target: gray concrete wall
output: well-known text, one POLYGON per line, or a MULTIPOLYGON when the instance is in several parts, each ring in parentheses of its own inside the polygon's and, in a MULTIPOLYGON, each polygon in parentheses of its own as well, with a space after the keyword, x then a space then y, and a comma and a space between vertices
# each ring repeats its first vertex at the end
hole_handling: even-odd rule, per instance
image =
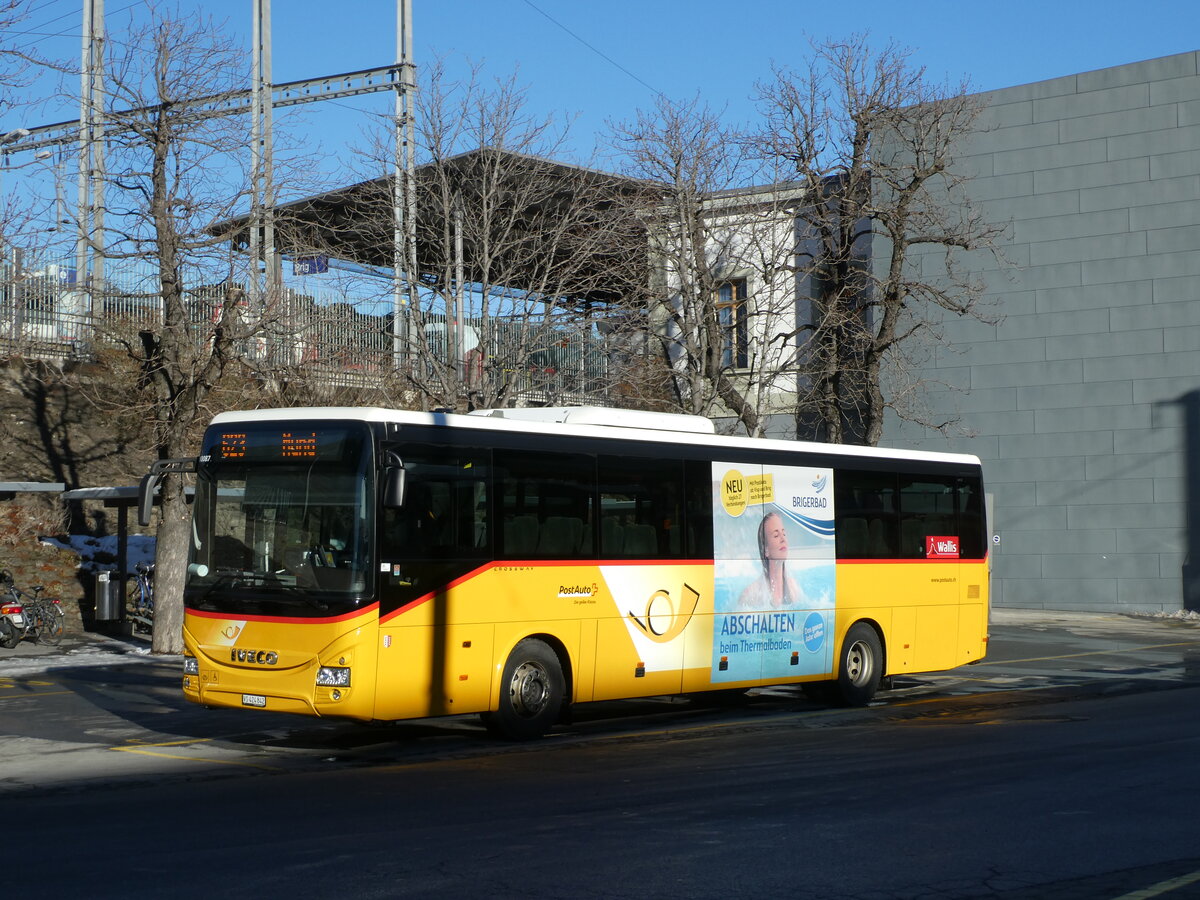
MULTIPOLYGON (((954 414, 966 436, 943 438, 893 419, 883 444, 969 451, 981 455, 995 504, 994 529, 1001 537, 993 558, 993 603, 1009 607, 1118 611, 1178 610, 1185 605, 1182 575, 1188 543, 1183 397, 1200 390, 1200 54, 1188 53, 1001 90, 985 95, 990 104, 961 164, 975 176, 970 191, 991 221, 1010 223, 1003 247, 1007 263, 980 263, 998 323, 956 320, 944 324, 948 346, 932 348, 923 373, 932 382, 927 403, 934 414, 954 414)), ((1192 484, 1193 507, 1200 485, 1192 484)))

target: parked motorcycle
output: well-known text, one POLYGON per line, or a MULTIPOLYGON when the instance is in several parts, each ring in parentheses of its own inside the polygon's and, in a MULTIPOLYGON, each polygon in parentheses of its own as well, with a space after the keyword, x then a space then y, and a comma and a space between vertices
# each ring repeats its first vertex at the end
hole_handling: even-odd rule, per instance
POLYGON ((8 649, 15 648, 22 639, 26 631, 26 619, 22 605, 18 602, 6 599, 0 601, 0 647, 8 649))

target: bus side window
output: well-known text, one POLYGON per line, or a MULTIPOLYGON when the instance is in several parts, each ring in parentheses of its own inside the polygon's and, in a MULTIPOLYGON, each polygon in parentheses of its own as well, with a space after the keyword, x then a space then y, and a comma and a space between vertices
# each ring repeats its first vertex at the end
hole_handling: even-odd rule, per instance
POLYGON ((595 493, 595 462, 592 456, 527 451, 496 450, 495 455, 497 510, 502 526, 500 535, 502 544, 497 551, 498 557, 508 559, 540 558, 547 559, 574 559, 592 557, 594 550, 593 505, 595 493))
POLYGON ((985 531, 982 485, 980 479, 960 478, 957 485, 958 533, 961 543, 961 554, 963 558, 980 559, 986 555, 987 541, 985 531))
POLYGON ((686 499, 685 504, 685 557, 692 559, 712 559, 714 555, 712 522, 713 512, 712 484, 713 480, 711 462, 687 461, 684 465, 686 499))
POLYGON ((839 470, 835 474, 836 541, 838 558, 882 559, 895 558, 900 541, 898 533, 897 502, 897 480, 895 475, 885 473, 839 470))
POLYGON ((404 462, 406 473, 406 494, 403 508, 383 510, 380 537, 381 552, 389 556, 414 559, 455 559, 484 557, 490 553, 490 534, 487 497, 490 466, 487 451, 469 448, 420 445, 401 446, 395 450, 404 462))
POLYGON ((682 558, 684 549, 683 469, 680 461, 648 458, 600 456, 597 461, 600 513, 600 558, 627 559, 682 558))
POLYGON ((926 558, 926 538, 933 536, 952 536, 959 537, 956 507, 957 479, 952 477, 926 476, 902 476, 900 491, 901 535, 901 558, 926 558))

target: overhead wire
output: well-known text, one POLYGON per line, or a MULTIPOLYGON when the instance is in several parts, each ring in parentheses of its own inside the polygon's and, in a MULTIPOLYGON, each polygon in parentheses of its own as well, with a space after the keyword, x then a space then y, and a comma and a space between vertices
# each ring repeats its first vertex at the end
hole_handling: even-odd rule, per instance
MULTIPOLYGON (((9 31, 8 35, 21 36, 36 36, 35 40, 27 42, 23 47, 30 47, 50 38, 63 37, 83 37, 80 31, 70 28, 55 32, 47 32, 40 30, 49 27, 55 23, 70 16, 78 14, 76 10, 72 9, 27 30, 17 30, 9 31)), ((144 5, 147 0, 136 0, 116 10, 108 12, 106 16, 119 14, 137 6, 144 5)))
POLYGON ((594 53, 656 95, 662 97, 662 93, 643 79, 605 53, 571 29, 529 0, 522 0, 525 4, 594 53))
MULTIPOLYGON (((70 32, 47 33, 41 30, 49 27, 61 20, 78 13, 78 6, 53 18, 27 30, 14 30, 9 32, 10 35, 24 36, 31 35, 40 35, 39 39, 30 43, 36 43, 48 37, 66 36, 70 32)), ((34 8, 29 11, 30 15, 40 11, 57 0, 51 0, 41 7, 34 8)))

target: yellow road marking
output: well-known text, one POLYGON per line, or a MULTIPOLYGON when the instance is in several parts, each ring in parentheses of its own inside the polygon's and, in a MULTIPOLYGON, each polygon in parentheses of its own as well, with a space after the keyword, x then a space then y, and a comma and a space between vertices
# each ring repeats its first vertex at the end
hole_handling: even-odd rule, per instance
POLYGON ((984 660, 976 664, 982 666, 1007 665, 1018 663, 1040 662, 1052 660, 1076 658, 1099 655, 1107 655, 1138 652, 1147 650, 1164 649, 1176 647, 1200 646, 1200 641, 1186 641, 1181 642, 1125 648, 1118 648, 1048 656, 1009 660, 984 660))
POLYGON ((231 760, 221 760, 204 757, 195 757, 159 752, 150 748, 185 746, 208 742, 211 739, 197 739, 150 743, 143 743, 135 739, 132 746, 115 746, 108 749, 115 751, 139 754, 158 758, 169 759, 191 762, 204 762, 219 765, 226 765, 278 772, 285 770, 279 767, 231 760))
POLYGON ((1200 882, 1200 870, 1157 883, 1146 888, 1127 893, 1113 900, 1147 900, 1151 898, 1160 896, 1174 890, 1200 882))
MULTIPOLYGON (((137 738, 129 739, 129 744, 134 744, 145 747, 158 747, 181 746, 209 742, 213 739, 184 739, 175 741, 157 742, 147 742, 137 738)), ((116 749, 124 749, 122 748, 113 748, 116 749)))

